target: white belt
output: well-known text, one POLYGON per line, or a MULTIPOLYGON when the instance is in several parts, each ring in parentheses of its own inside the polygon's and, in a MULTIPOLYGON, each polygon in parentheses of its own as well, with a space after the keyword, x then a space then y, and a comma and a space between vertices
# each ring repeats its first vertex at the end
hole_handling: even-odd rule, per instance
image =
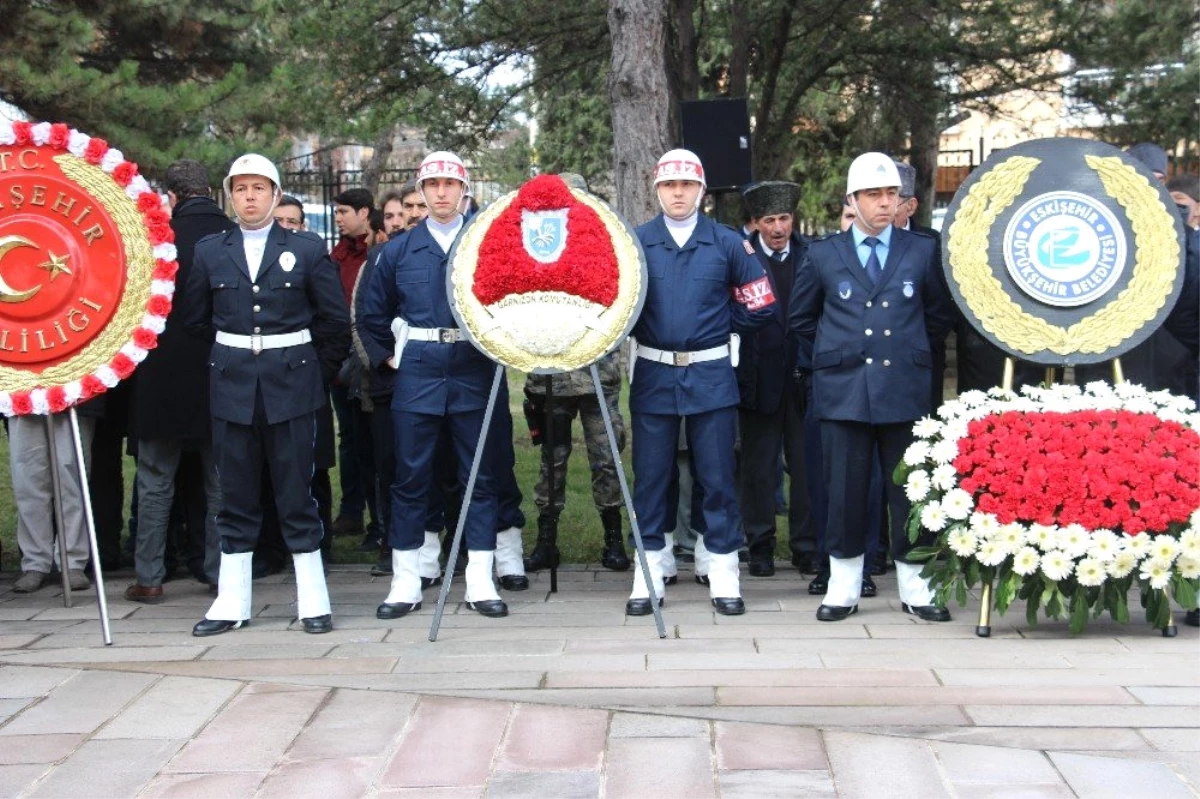
POLYGON ((728 344, 702 350, 689 352, 676 352, 659 350, 639 343, 636 350, 637 357, 664 364, 676 366, 687 366, 691 364, 717 360, 730 356, 731 349, 728 344))
POLYGON ((256 355, 267 349, 275 349, 302 345, 311 342, 312 336, 308 329, 288 333, 263 335, 243 335, 218 331, 215 335, 215 341, 223 345, 241 349, 249 349, 256 355))
POLYGON ((408 340, 446 343, 456 343, 466 340, 463 334, 459 328, 431 328, 425 329, 408 327, 408 340))

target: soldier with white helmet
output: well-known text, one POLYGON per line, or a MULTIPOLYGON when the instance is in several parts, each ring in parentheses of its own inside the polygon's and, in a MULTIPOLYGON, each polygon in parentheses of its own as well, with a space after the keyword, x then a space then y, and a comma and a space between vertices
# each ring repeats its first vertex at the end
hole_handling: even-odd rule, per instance
MULTIPOLYGON (((827 591, 816 617, 822 621, 839 621, 856 612, 861 591, 870 478, 876 456, 888 478, 912 440, 912 423, 931 412, 930 383, 932 345, 946 336, 953 319, 950 303, 937 273, 937 246, 931 237, 893 227, 902 182, 895 163, 884 153, 866 153, 856 158, 849 167, 846 196, 857 217, 851 229, 811 243, 794 285, 789 310, 789 328, 800 337, 800 369, 812 377, 813 411, 820 422, 828 505, 825 537, 830 567, 827 591)), ((921 565, 907 560, 912 547, 905 528, 910 506, 903 489, 887 479, 891 540, 903 610, 927 621, 949 621, 949 612, 935 604, 921 565)))
POLYGON ((332 378, 349 345, 349 313, 336 271, 319 236, 288 230, 273 222, 273 211, 283 195, 276 166, 260 154, 246 154, 235 160, 222 184, 239 222, 229 231, 204 238, 197 245, 186 289, 186 327, 214 341, 210 358, 210 409, 213 419, 213 446, 223 499, 215 521, 222 540, 217 599, 192 632, 198 636, 218 634, 248 624, 251 612, 252 556, 262 522, 261 489, 264 464, 270 476, 283 537, 293 555, 296 574, 298 615, 306 633, 324 633, 332 629, 330 606, 319 547, 324 533, 311 488, 317 410, 326 403, 325 381, 332 378))

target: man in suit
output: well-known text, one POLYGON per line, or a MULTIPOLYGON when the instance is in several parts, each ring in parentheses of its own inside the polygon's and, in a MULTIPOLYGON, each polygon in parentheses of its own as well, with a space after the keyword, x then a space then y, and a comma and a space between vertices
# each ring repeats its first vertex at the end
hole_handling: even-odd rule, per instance
POLYGON ((210 359, 210 404, 213 421, 213 444, 223 501, 216 518, 222 546, 217 599, 192 632, 198 636, 215 635, 247 624, 250 616, 253 549, 262 525, 261 491, 264 463, 274 488, 280 527, 293 559, 296 574, 298 615, 307 633, 324 633, 333 629, 320 549, 322 527, 312 489, 317 410, 326 402, 325 385, 343 359, 349 345, 349 313, 336 271, 317 235, 289 231, 274 223, 273 212, 282 195, 277 168, 262 155, 248 154, 235 159, 223 184, 239 222, 233 230, 205 238, 198 244, 186 291, 185 324, 194 332, 214 338, 210 359))
POLYGON ((776 539, 776 484, 781 446, 791 477, 788 505, 789 542, 793 560, 814 558, 817 547, 807 488, 804 452, 804 413, 806 399, 793 375, 797 359, 797 343, 787 330, 787 310, 796 272, 803 259, 806 243, 793 228, 793 213, 800 196, 800 185, 781 181, 763 181, 742 195, 756 231, 748 238, 777 298, 770 323, 742 339, 737 374, 741 400, 738 415, 741 444, 739 499, 749 549, 748 572, 755 577, 773 576, 776 539))
MULTIPOLYGON (((865 153, 853 161, 848 172, 846 195, 857 216, 850 230, 811 243, 796 279, 789 308, 789 328, 799 337, 801 351, 811 355, 812 394, 816 416, 820 419, 828 502, 826 538, 831 567, 827 591, 816 617, 821 621, 840 621, 856 612, 862 584, 871 472, 876 456, 885 475, 890 475, 912 440, 912 423, 928 413, 932 342, 945 336, 951 323, 946 292, 937 274, 936 245, 932 238, 893 227, 901 182, 895 163, 883 153, 865 153)), ((904 530, 910 507, 903 488, 887 481, 892 547, 903 610, 927 621, 949 621, 949 611, 935 605, 928 583, 920 576, 921 565, 907 560, 912 547, 904 530)))

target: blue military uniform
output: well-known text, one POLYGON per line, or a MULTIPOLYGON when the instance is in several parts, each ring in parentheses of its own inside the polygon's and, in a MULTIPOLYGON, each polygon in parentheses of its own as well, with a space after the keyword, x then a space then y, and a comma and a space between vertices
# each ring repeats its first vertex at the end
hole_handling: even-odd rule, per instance
POLYGON ((316 551, 322 539, 322 527, 311 490, 314 460, 315 412, 326 403, 324 381, 332 378, 350 343, 349 311, 334 267, 320 238, 313 234, 291 232, 274 223, 269 230, 259 272, 251 279, 240 227, 204 238, 197 244, 192 270, 186 286, 186 324, 194 333, 216 339, 210 354, 210 407, 213 420, 213 442, 222 491, 222 506, 216 518, 224 553, 252 552, 262 526, 261 485, 264 463, 269 471, 284 539, 293 554, 316 551), (285 346, 271 346, 271 336, 294 335, 306 330, 312 341, 285 346), (262 336, 267 345, 261 351, 220 342, 224 333, 245 344, 262 336))
POLYGON ((735 372, 729 356, 679 366, 645 358, 644 347, 668 353, 697 353, 729 344, 731 332, 750 332, 769 323, 775 301, 763 268, 737 233, 699 214, 692 236, 682 247, 677 245, 661 215, 636 230, 647 259, 648 287, 643 310, 633 330, 639 352, 634 359, 630 396, 635 484, 634 505, 647 549, 661 549, 675 511, 669 495, 681 420, 686 416, 688 441, 702 493, 706 549, 719 555, 737 551, 743 540, 736 494, 734 451, 739 393, 735 372))
MULTIPOLYGON (((826 539, 828 554, 839 559, 856 558, 864 553, 871 470, 877 451, 885 475, 890 475, 911 440, 911 423, 929 413, 933 342, 945 336, 953 320, 950 303, 937 274, 936 243, 929 236, 889 227, 878 235, 886 250, 879 282, 872 284, 857 248, 864 236, 857 228, 811 243, 793 289, 789 327, 799 336, 802 354, 811 359, 813 411, 821 423, 828 505, 826 539)), ((904 529, 910 506, 903 490, 887 480, 893 557, 902 563, 911 547, 904 529)))

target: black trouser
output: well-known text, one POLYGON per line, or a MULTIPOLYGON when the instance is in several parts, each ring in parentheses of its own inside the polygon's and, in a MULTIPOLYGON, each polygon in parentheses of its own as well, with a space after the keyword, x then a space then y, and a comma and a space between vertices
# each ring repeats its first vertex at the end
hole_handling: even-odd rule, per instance
POLYGON ((792 397, 786 395, 774 413, 766 414, 749 411, 739 411, 741 445, 740 484, 740 506, 749 549, 753 551, 774 552, 776 536, 776 491, 780 446, 790 475, 788 505, 789 546, 793 555, 811 555, 819 551, 808 489, 804 450, 804 420, 792 397))

